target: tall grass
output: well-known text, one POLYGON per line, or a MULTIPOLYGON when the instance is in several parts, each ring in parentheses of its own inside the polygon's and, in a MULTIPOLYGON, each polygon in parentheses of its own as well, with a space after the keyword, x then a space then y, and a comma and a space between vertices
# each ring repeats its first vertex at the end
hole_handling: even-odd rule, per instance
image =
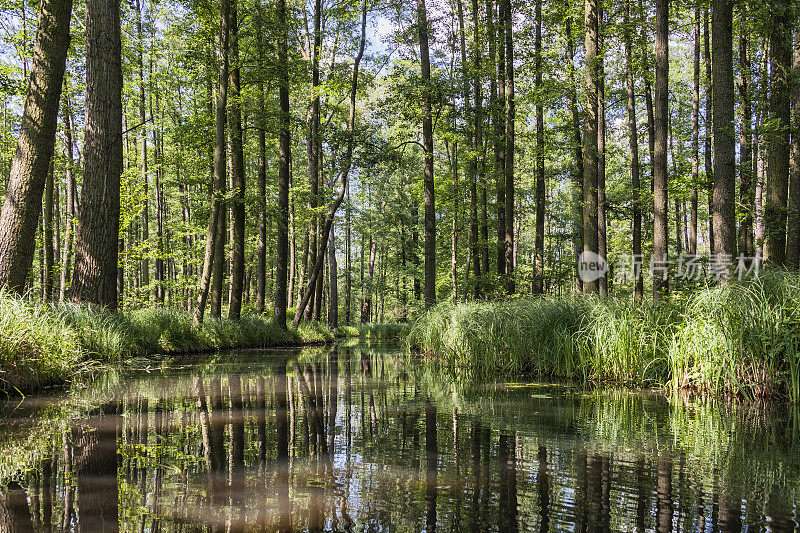
POLYGON ((795 402, 800 401, 800 275, 778 270, 765 272, 757 279, 701 290, 684 299, 661 304, 620 302, 579 295, 559 300, 551 298, 528 298, 499 302, 442 303, 427 312, 413 327, 408 337, 409 347, 418 349, 438 363, 477 376, 529 373, 540 379, 568 379, 582 381, 610 381, 629 384, 669 385, 673 390, 689 389, 715 393, 728 393, 752 399, 780 396, 795 402))
POLYGON ((383 323, 369 323, 362 325, 359 330, 358 334, 361 339, 376 340, 391 340, 402 341, 407 337, 410 330, 410 325, 406 323, 389 322, 383 323))
POLYGON ((170 354, 238 348, 253 348, 330 342, 335 336, 325 325, 318 322, 304 322, 295 330, 284 330, 265 318, 253 316, 234 321, 226 318, 207 318, 201 327, 194 327, 189 313, 170 309, 154 308, 118 314, 87 306, 69 303, 39 304, 5 292, 0 292, 0 391, 31 390, 49 385, 63 383, 100 363, 114 363, 149 354, 170 354))

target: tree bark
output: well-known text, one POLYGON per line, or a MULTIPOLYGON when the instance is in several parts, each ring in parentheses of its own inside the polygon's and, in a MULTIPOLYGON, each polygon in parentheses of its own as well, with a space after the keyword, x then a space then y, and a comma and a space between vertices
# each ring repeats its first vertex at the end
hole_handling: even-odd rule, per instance
MULTIPOLYGON (((280 130, 278 177, 278 209, 277 232, 276 287, 274 302, 274 315, 276 324, 282 328, 286 328, 288 249, 288 223, 289 185, 291 158, 291 121, 289 95, 289 76, 288 69, 280 68, 279 74, 280 130)), ((277 0, 277 15, 276 20, 279 31, 277 48, 279 65, 286 65, 288 61, 287 53, 288 37, 286 6, 286 0, 277 0)))
POLYGON ((712 10, 712 28, 713 40, 712 47, 713 77, 713 135, 714 153, 713 226, 715 247, 713 251, 719 266, 725 266, 725 256, 730 261, 736 254, 735 189, 736 165, 735 161, 734 100, 733 68, 732 61, 732 3, 727 0, 714 0, 712 10))
MULTIPOLYGON (((264 313, 265 307, 267 258, 266 197, 266 119, 264 81, 259 79, 258 87, 259 97, 258 107, 259 111, 258 126, 258 172, 257 176, 258 196, 258 220, 257 224, 258 234, 257 266, 256 275, 257 284, 256 299, 256 312, 260 314, 264 313)), ((263 16, 261 2, 258 0, 256 4, 256 28, 257 50, 260 57, 264 57, 263 32, 263 16)))
POLYGON ((338 262, 336 257, 335 236, 335 226, 332 225, 328 245, 328 253, 329 273, 330 282, 329 284, 330 294, 327 317, 328 326, 333 330, 338 330, 339 321, 338 286, 338 262))
POLYGON ((44 253, 44 263, 43 267, 44 275, 44 282, 42 288, 42 301, 51 301, 53 289, 53 270, 54 266, 53 243, 53 214, 54 210, 53 201, 54 177, 54 166, 51 159, 50 170, 46 182, 44 197, 43 243, 44 253))
POLYGON ((144 66, 144 39, 140 0, 135 2, 136 16, 137 42, 137 62, 139 82, 139 117, 141 125, 141 148, 140 152, 141 162, 141 176, 143 187, 143 195, 141 219, 142 242, 141 277, 141 283, 145 288, 143 296, 148 301, 150 297, 149 288, 150 283, 149 248, 149 186, 147 140, 148 132, 146 114, 146 96, 144 66))
POLYGON ((800 265, 800 231, 796 228, 800 228, 800 31, 795 30, 793 38, 793 61, 792 68, 794 80, 791 89, 791 136, 788 217, 787 250, 787 267, 796 270, 800 265))
MULTIPOLYGON (((597 95, 598 100, 597 125, 597 152, 598 156, 597 167, 597 185, 598 199, 597 203, 598 211, 597 218, 598 229, 597 252, 600 257, 607 259, 606 189, 605 148, 606 125, 605 108, 605 79, 604 56, 605 25, 603 11, 601 2, 598 8, 598 44, 597 67, 598 76, 597 95)), ((608 290, 606 273, 598 279, 598 292, 601 297, 607 296, 608 290)))
MULTIPOLYGON (((597 181, 598 159, 597 149, 598 97, 597 63, 598 45, 598 0, 585 0, 585 34, 586 74, 585 78, 587 103, 584 108, 584 134, 583 157, 584 163, 583 186, 583 249, 585 253, 597 253, 597 212, 597 181)), ((585 293, 595 293, 598 289, 598 282, 594 281, 584 281, 583 286, 585 293)))
POLYGON ((741 28, 739 42, 739 55, 740 69, 739 84, 740 109, 739 161, 740 203, 742 212, 738 235, 738 245, 739 253, 749 257, 754 256, 753 227, 754 203, 754 192, 752 170, 752 132, 751 119, 752 111, 750 89, 750 46, 748 34, 749 22, 749 10, 746 2, 741 9, 741 28))
POLYGON ((211 189, 211 207, 204 251, 204 258, 202 270, 199 282, 199 290, 193 318, 195 326, 202 324, 213 273, 219 262, 217 257, 219 249, 222 245, 219 241, 218 229, 224 213, 222 202, 223 185, 227 178, 225 130, 227 119, 227 99, 228 65, 227 49, 229 35, 228 20, 229 4, 228 0, 221 0, 220 9, 220 53, 218 71, 218 95, 216 103, 215 122, 215 141, 213 163, 213 175, 211 189))
POLYGON ((54 148, 59 106, 62 91, 66 57, 70 41, 69 29, 72 6, 72 0, 43 0, 40 7, 39 22, 34 50, 34 59, 24 107, 20 134, 11 164, 11 171, 0 218, 0 285, 22 293, 34 256, 36 228, 38 224, 42 203, 42 198, 54 148))
POLYGON ((698 217, 698 197, 699 169, 699 93, 700 53, 700 5, 698 1, 695 9, 694 32, 693 81, 692 106, 692 175, 691 208, 688 251, 690 255, 697 255, 698 217))
MULTIPOLYGON (((654 166, 653 170, 654 182, 654 253, 656 261, 666 260, 668 249, 668 196, 667 192, 668 182, 667 158, 668 96, 668 38, 669 0, 656 0, 655 86, 654 111, 654 166)), ((656 270, 653 280, 653 290, 654 300, 659 301, 665 296, 668 290, 668 280, 656 270)))
POLYGON ((792 60, 792 40, 791 16, 792 4, 791 0, 776 0, 771 4, 772 20, 770 39, 770 91, 769 112, 771 128, 767 132, 767 159, 766 194, 764 210, 765 237, 764 258, 767 263, 776 266, 786 265, 786 233, 789 163, 789 130, 790 108, 789 76, 792 60))
POLYGON ((120 203, 120 181, 123 163, 122 136, 122 86, 120 20, 120 0, 88 0, 86 6, 86 117, 85 124, 83 181, 72 290, 72 301, 99 304, 113 311, 117 309, 117 280, 120 203))
POLYGON ((432 100, 431 92, 428 23, 425 0, 417 0, 417 11, 422 83, 423 142, 425 155, 423 184, 425 213, 425 277, 424 290, 425 308, 431 308, 436 302, 436 238, 435 195, 433 145, 432 100))
POLYGON ((505 255, 506 293, 514 294, 515 290, 514 267, 515 269, 514 253, 515 231, 514 216, 515 203, 514 199, 515 189, 514 177, 515 171, 515 87, 514 64, 513 22, 512 5, 511 0, 504 0, 504 16, 506 56, 506 98, 507 118, 506 122, 505 177, 505 221, 506 225, 505 240, 505 255))
POLYGON ((74 151, 72 123, 72 114, 68 96, 65 94, 63 98, 64 102, 62 110, 65 136, 65 152, 66 158, 65 181, 66 225, 64 234, 65 242, 62 251, 62 265, 59 296, 59 301, 64 301, 67 296, 68 284, 70 280, 70 270, 74 236, 74 221, 77 214, 76 184, 73 172, 74 160, 74 151))
POLYGON ((535 8, 535 84, 537 96, 536 105, 536 190, 535 194, 536 198, 534 258, 534 276, 533 291, 537 294, 544 294, 544 238, 546 202, 544 154, 544 123, 542 99, 544 95, 542 84, 542 45, 541 41, 542 21, 542 0, 537 0, 535 8))
POLYGON ((707 7, 704 12, 704 20, 703 24, 704 28, 703 38, 704 44, 704 59, 706 76, 705 83, 707 83, 705 108, 706 112, 705 123, 704 156, 704 164, 706 176, 706 180, 705 187, 708 194, 709 251, 714 254, 715 246, 713 224, 713 186, 714 182, 713 171, 712 145, 713 103, 713 87, 712 64, 710 41, 709 10, 707 7))
POLYGON ((505 236, 506 228, 505 215, 506 211, 505 188, 505 51, 505 25, 501 14, 503 10, 498 6, 497 34, 495 38, 492 16, 494 7, 491 0, 487 0, 488 27, 492 36, 490 40, 490 55, 497 66, 497 95, 492 106, 492 120, 494 128, 494 151, 495 155, 494 168, 494 174, 497 191, 497 274, 503 277, 506 273, 505 256, 505 236))
MULTIPOLYGON (((573 235, 574 257, 576 266, 583 248, 583 181, 584 167, 581 136, 580 112, 578 108, 574 61, 574 47, 571 23, 572 17, 568 10, 565 20, 565 27, 568 68, 569 73, 568 96, 572 122, 574 161, 572 192, 573 198, 573 235)), ((576 284, 579 291, 583 289, 582 280, 576 276, 576 284)))
POLYGON ((241 92, 237 0, 230 2, 229 41, 229 56, 232 63, 230 70, 230 81, 231 94, 228 100, 229 105, 228 120, 230 143, 230 164, 233 193, 231 213, 232 219, 231 276, 230 280, 229 319, 239 319, 241 315, 245 268, 245 175, 241 110, 242 100, 241 92))
MULTIPOLYGON (((635 103, 635 92, 632 56, 630 20, 630 6, 631 0, 625 0, 624 9, 623 36, 625 41, 627 109, 629 133, 629 145, 631 153, 631 179, 633 195, 633 218, 632 241, 632 253, 635 259, 640 259, 642 252, 642 213, 639 154, 638 147, 638 130, 635 103)), ((639 274, 634 281, 634 301, 640 301, 643 297, 643 277, 639 274)))

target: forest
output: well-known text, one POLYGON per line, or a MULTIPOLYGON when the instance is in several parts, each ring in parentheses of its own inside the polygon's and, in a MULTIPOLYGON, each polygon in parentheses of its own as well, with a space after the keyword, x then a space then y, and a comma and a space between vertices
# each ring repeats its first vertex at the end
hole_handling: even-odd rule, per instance
MULTIPOLYGON (((646 312, 651 319, 632 318, 667 354, 660 382, 675 378, 675 346, 666 330, 696 330, 685 315, 702 321, 737 302, 720 335, 691 341, 728 343, 732 332, 749 329, 745 315, 770 330, 769 346, 758 348, 763 336, 727 352, 775 359, 780 375, 759 391, 800 388, 797 379, 800 237, 800 38, 797 3, 787 0, 516 2, 505 0, 332 1, 9 0, 4 3, 0 160, 4 200, 0 220, 0 282, 6 314, 53 315, 82 329, 80 316, 96 311, 105 323, 154 321, 135 317, 156 309, 197 333, 207 319, 249 320, 283 329, 316 323, 338 332, 369 323, 416 323, 412 342, 427 352, 474 353, 452 345, 436 328, 453 329, 462 314, 476 320, 539 309, 521 329, 553 329, 533 324, 553 308, 569 307, 573 316, 646 312)), ((6 365, 31 352, 12 315, 5 322, 6 365)), ((566 331, 574 337, 588 321, 576 318, 566 331)), ((755 375, 762 371, 752 360, 738 370, 755 375)), ((518 366, 541 370, 540 358, 518 366)))

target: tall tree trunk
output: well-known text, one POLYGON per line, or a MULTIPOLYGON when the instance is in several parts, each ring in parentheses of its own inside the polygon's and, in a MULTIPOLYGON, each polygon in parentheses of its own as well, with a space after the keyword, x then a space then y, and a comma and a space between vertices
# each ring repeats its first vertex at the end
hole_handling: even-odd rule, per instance
MULTIPOLYGON (((604 44, 605 38, 605 30, 604 15, 601 3, 598 9, 598 39, 597 74, 598 78, 597 93, 598 102, 597 123, 597 152, 598 156, 597 169, 597 185, 598 199, 597 203, 598 209, 597 219, 598 229, 597 252, 600 257, 607 259, 607 233, 606 210, 606 178, 605 143, 606 139, 605 94, 604 44)), ((607 281, 607 276, 605 272, 598 280, 598 292, 601 297, 606 297, 608 292, 607 281)))
POLYGON ((699 104, 700 42, 700 3, 698 2, 695 9, 694 34, 693 77, 692 116, 692 174, 691 207, 688 254, 697 255, 698 215, 698 203, 699 165, 699 104))
MULTIPOLYGON (((574 259, 576 266, 583 248, 583 182, 584 166, 582 148, 580 114, 577 102, 577 93, 574 62, 574 47, 572 31, 572 15, 568 8, 565 20, 565 30, 568 68, 569 74, 568 92, 569 106, 572 118, 572 124, 574 159, 572 192, 573 220, 573 235, 574 259)), ((582 280, 576 276, 577 289, 582 290, 582 280)))
POLYGON ((34 51, 34 62, 28 85, 20 133, 11 165, 10 175, 0 218, 0 287, 5 286, 17 292, 22 292, 34 257, 35 235, 42 204, 42 198, 54 148, 59 106, 62 91, 66 57, 70 41, 69 29, 72 6, 72 0, 43 0, 40 6, 39 21, 34 51))
POLYGON ((535 194, 536 200, 534 258, 534 278, 533 291, 538 294, 544 294, 544 237, 546 198, 544 158, 544 124, 542 99, 544 94, 542 86, 542 46, 541 39, 542 23, 541 0, 537 0, 535 8, 535 84, 537 96, 536 107, 536 190, 535 194))
POLYGON ((716 248, 715 245, 713 226, 713 198, 714 172, 712 154, 713 97, 714 88, 713 87, 712 64, 710 41, 709 9, 707 7, 704 12, 704 20, 703 24, 704 28, 703 38, 704 44, 704 58, 706 77, 706 97, 705 108, 706 112, 705 123, 704 156, 704 164, 706 176, 706 190, 708 194, 709 251, 713 254, 716 248))
POLYGON ((715 247, 714 252, 718 266, 723 267, 730 262, 736 253, 735 186, 736 171, 734 119, 734 94, 732 52, 732 3, 727 0, 714 0, 712 8, 712 26, 713 40, 712 47, 713 79, 714 179, 713 202, 714 211, 713 226, 715 247))
POLYGON ((505 236, 506 228, 505 215, 506 211, 505 196, 505 58, 505 25, 501 14, 503 10, 498 6, 497 33, 495 38, 492 15, 494 10, 493 0, 487 0, 487 23, 492 37, 489 41, 490 45, 490 56, 497 66, 497 95, 492 106, 492 120, 494 128, 494 151, 495 155, 494 168, 494 174, 497 191, 497 273, 501 276, 506 274, 505 255, 505 236))
POLYGON ((67 219, 65 231, 65 242, 63 248, 59 301, 64 301, 67 297, 67 288, 70 278, 70 270, 74 236, 74 223, 77 212, 76 185, 73 171, 74 165, 74 151, 72 122, 72 114, 68 96, 65 94, 63 98, 64 102, 62 110, 64 123, 66 164, 65 175, 65 191, 66 215, 67 219))
POLYGON ((746 2, 740 10, 741 22, 739 49, 740 75, 739 79, 740 113, 740 125, 739 146, 740 160, 739 164, 740 202, 742 212, 740 226, 738 232, 738 245, 739 253, 749 257, 754 255, 753 231, 754 193, 752 170, 752 142, 750 80, 750 46, 748 34, 749 22, 749 11, 746 2))
POLYGON ((328 245, 328 251, 329 275, 330 281, 329 285, 330 289, 330 294, 327 317, 328 326, 335 331, 338 329, 339 321, 338 286, 338 262, 336 257, 335 236, 335 226, 332 225, 328 245))
MULTIPOLYGON (((465 118, 467 131, 467 167, 466 172, 469 185, 469 213, 469 234, 470 254, 474 279, 473 283, 474 295, 476 299, 481 297, 481 264, 479 258, 478 200, 477 177, 477 151, 481 146, 477 143, 479 118, 477 114, 478 96, 480 92, 480 85, 476 82, 475 107, 471 107, 470 74, 470 66, 467 60, 467 55, 464 20, 462 2, 458 0, 457 7, 459 23, 461 51, 462 85, 465 118)), ((475 57, 478 57, 477 32, 474 50, 475 57)), ((454 153, 458 147, 454 143, 454 153)), ((452 171, 457 175, 457 168, 452 171)), ((477 63, 476 68, 480 65, 477 59, 477 63)), ((475 24, 475 31, 479 30, 475 24)))
POLYGON ((142 25, 142 18, 140 1, 136 0, 135 6, 136 12, 137 44, 137 62, 139 82, 139 117, 141 125, 141 147, 140 151, 141 163, 141 176, 143 187, 143 196, 141 217, 142 239, 142 257, 140 266, 141 272, 141 283, 146 289, 143 295, 145 300, 149 300, 150 271, 149 260, 149 186, 147 140, 148 131, 146 113, 146 94, 143 56, 144 52, 144 35, 142 25))
POLYGON ((229 318, 234 319, 240 318, 242 305, 245 267, 245 175, 241 110, 241 92, 237 2, 233 0, 230 5, 230 23, 229 56, 232 63, 230 70, 230 79, 231 97, 228 101, 230 107, 228 115, 230 144, 231 182, 233 188, 232 209, 231 281, 229 303, 229 318))
POLYGON ((227 51, 229 35, 229 0, 221 0, 220 9, 220 51, 218 71, 218 96, 216 101, 215 124, 215 139, 213 163, 213 177, 211 187, 211 207, 204 251, 204 259, 199 284, 198 296, 193 318, 195 326, 202 324, 213 273, 219 265, 218 252, 220 247, 225 245, 219 241, 219 233, 220 219, 225 216, 224 208, 222 204, 223 186, 227 178, 226 151, 227 95, 228 71, 228 58, 227 51))
POLYGON ((433 306, 436 300, 436 237, 435 196, 433 143, 432 98, 431 93, 428 24, 425 0, 417 0, 417 10, 421 68, 423 88, 422 94, 423 132, 423 142, 425 155, 423 189, 424 190, 425 220, 425 286, 424 295, 426 308, 433 306))
POLYGON ((795 30, 793 40, 794 45, 792 70, 794 79, 791 89, 791 137, 788 218, 787 249, 787 267, 797 270, 800 265, 800 231, 796 231, 800 226, 800 31, 795 30))
POLYGON ((771 4, 772 20, 770 39, 770 93, 769 110, 770 122, 773 126, 767 133, 767 157, 766 196, 764 210, 765 240, 764 259, 768 264, 780 266, 786 263, 786 238, 787 204, 788 198, 790 102, 789 77, 792 60, 792 2, 788 0, 776 0, 771 4))
POLYGON ((54 166, 51 159, 50 171, 47 176, 44 197, 43 243, 44 253, 44 263, 43 267, 44 275, 44 282, 42 286, 42 301, 48 301, 52 298, 53 284, 53 269, 54 265, 53 246, 53 212, 54 166))
POLYGON ((514 214, 515 202, 514 198, 515 192, 514 176, 515 172, 515 90, 514 65, 513 17, 511 0, 504 0, 504 13, 503 23, 505 27, 506 67, 506 106, 507 110, 506 131, 505 170, 505 221, 506 225, 505 240, 505 258, 506 290, 508 294, 515 294, 514 266, 515 233, 514 214))
MULTIPOLYGON (((598 14, 599 4, 598 0, 585 0, 585 18, 586 92, 587 103, 584 108, 584 137, 583 156, 584 164, 583 187, 583 246, 584 253, 597 253, 597 213, 597 175, 598 165, 597 142, 598 134, 597 130, 598 116, 598 75, 597 66, 598 44, 598 14)), ((584 280, 583 287, 585 292, 594 293, 598 290, 597 280, 584 280)))
MULTIPOLYGON (((276 324, 282 328, 286 328, 288 249, 288 225, 289 185, 291 158, 291 121, 289 95, 289 74, 288 69, 279 69, 280 134, 279 149, 278 182, 277 256, 276 263, 276 289, 274 301, 274 315, 276 324)), ((288 61, 287 47, 288 43, 288 35, 286 5, 286 0, 277 0, 277 15, 276 19, 279 32, 277 48, 279 64, 286 65, 288 61)))
MULTIPOLYGON (((630 6, 631 0, 625 0, 624 9, 623 35, 625 43, 626 71, 626 88, 629 135, 629 145, 631 153, 631 177, 633 196, 633 220, 632 243, 632 253, 635 261, 640 260, 642 252, 642 213, 640 171, 638 144, 638 130, 635 103, 635 92, 631 40, 630 15, 630 6)), ((640 301, 643 297, 643 278, 640 272, 634 271, 635 276, 634 283, 634 301, 640 301)))
MULTIPOLYGON (((467 49, 464 24, 464 11, 461 0, 457 1, 459 36, 461 40, 461 81, 462 95, 464 102, 464 113, 466 125, 467 149, 467 164, 466 175, 469 185, 469 244, 472 272, 474 278, 473 285, 475 299, 481 297, 480 281, 481 277, 481 263, 479 259, 480 248, 478 242, 478 177, 476 152, 479 148, 475 141, 473 134, 477 132, 478 120, 475 114, 476 109, 470 106, 471 97, 470 84, 470 66, 467 62, 467 49)), ((459 146, 453 142, 453 160, 457 161, 456 152, 459 146)), ((451 165, 454 177, 458 175, 458 170, 455 166, 451 165)), ((456 194, 457 188, 452 192, 456 194)))
MULTIPOLYGON (((259 78, 258 87, 259 98, 258 107, 259 113, 257 123, 258 133, 257 137, 258 143, 258 172, 257 176, 258 196, 258 220, 257 224, 258 234, 257 267, 256 272, 257 287, 256 294, 256 312, 260 314, 264 313, 265 307, 267 261, 266 194, 266 119, 264 81, 259 78)), ((258 0, 256 4, 256 28, 257 50, 259 57, 264 57, 263 32, 263 16, 261 2, 258 0)))
MULTIPOLYGON (((480 236, 476 233, 476 239, 481 257, 481 268, 478 268, 479 258, 477 253, 475 257, 476 295, 481 296, 484 291, 484 282, 482 276, 488 274, 488 235, 486 207, 486 172, 484 138, 484 122, 482 80, 483 69, 481 56, 483 47, 481 32, 482 25, 480 21, 479 5, 478 0, 472 0, 473 36, 473 77, 474 99, 474 148, 476 155, 475 166, 476 178, 480 183, 480 198, 482 209, 482 215, 480 227, 481 231, 480 236)), ((477 221, 477 205, 476 207, 476 225, 477 221)), ((478 201, 476 192, 476 202, 478 201)))
POLYGON ((117 272, 120 205, 120 181, 123 163, 122 144, 122 86, 120 20, 120 0, 88 0, 86 6, 86 125, 84 137, 84 165, 80 215, 72 289, 72 301, 99 304, 113 311, 117 310, 117 272))
MULTIPOLYGON (((210 314, 214 317, 220 317, 222 313, 223 302, 224 298, 223 292, 224 282, 226 275, 226 266, 227 229, 228 225, 229 205, 225 197, 227 193, 227 163, 223 162, 226 167, 226 174, 221 182, 217 184, 218 189, 220 196, 220 213, 217 219, 214 254, 214 258, 211 291, 210 314)), ((222 156, 226 159, 227 146, 224 146, 222 156)), ((222 143, 226 143, 225 136, 222 143)))
POLYGON ((759 101, 762 102, 757 108, 754 132, 754 147, 755 151, 754 164, 756 180, 755 193, 755 214, 754 229, 756 256, 762 261, 764 254, 764 238, 765 234, 764 219, 764 204, 763 200, 765 184, 765 158, 766 146, 764 145, 763 118, 768 110, 763 103, 767 98, 769 87, 768 65, 769 67, 768 39, 764 39, 764 49, 762 53, 762 61, 759 78, 761 82, 759 90, 759 101))
MULTIPOLYGON (((656 0, 655 88, 654 109, 654 167, 653 171, 654 181, 654 253, 656 261, 666 261, 668 250, 668 209, 667 132, 669 111, 668 106, 668 40, 669 0, 656 0)), ((668 289, 666 274, 656 270, 653 279, 653 290, 654 300, 659 301, 665 296, 668 289)))
MULTIPOLYGON (((163 185, 163 153, 160 128, 161 120, 158 121, 159 126, 155 126, 158 111, 160 107, 160 93, 158 89, 158 83, 154 82, 151 92, 150 102, 151 106, 150 113, 151 119, 154 123, 153 131, 155 192, 156 196, 156 241, 155 278, 156 283, 155 292, 156 301, 163 304, 165 295, 164 288, 165 275, 164 250, 164 208, 163 185), (155 96, 155 108, 153 108, 153 92, 155 96)), ((153 78, 152 71, 153 66, 151 61, 151 79, 153 78)))
POLYGON ((374 282, 374 270, 376 258, 377 244, 374 238, 371 235, 370 239, 369 254, 365 287, 365 291, 362 299, 361 312, 361 325, 365 324, 371 321, 372 309, 372 294, 374 282))
MULTIPOLYGON (((351 325, 352 289, 351 262, 351 207, 349 182, 346 193, 345 218, 346 229, 345 242, 345 321, 346 325, 351 325)), ((403 240, 401 243, 401 254, 403 262, 402 268, 405 272, 405 242, 403 233, 403 240)))
MULTIPOLYGON (((322 4, 321 0, 314 0, 314 28, 312 58, 312 104, 308 119, 308 134, 307 145, 309 182, 310 186, 309 203, 309 210, 311 214, 309 222, 309 260, 311 265, 315 264, 317 254, 324 254, 325 250, 317 250, 319 226, 318 216, 315 210, 319 203, 320 169, 321 148, 320 141, 320 99, 319 90, 320 80, 319 55, 321 44, 321 32, 322 4)), ((319 303, 316 297, 317 293, 315 286, 311 296, 311 301, 306 310, 306 319, 317 318, 317 314, 319 303)))

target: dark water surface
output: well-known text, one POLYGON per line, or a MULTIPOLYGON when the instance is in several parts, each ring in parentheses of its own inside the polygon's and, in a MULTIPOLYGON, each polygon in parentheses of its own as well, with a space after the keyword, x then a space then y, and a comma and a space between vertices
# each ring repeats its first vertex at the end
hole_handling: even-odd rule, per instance
POLYGON ((0 408, 0 531, 401 531, 797 531, 800 511, 800 443, 796 414, 707 400, 672 400, 657 394, 614 391, 595 392, 555 385, 516 383, 458 384, 444 373, 408 363, 399 350, 356 346, 295 351, 264 351, 218 355, 213 358, 174 360, 124 376, 109 376, 69 395, 8 400, 0 408))

